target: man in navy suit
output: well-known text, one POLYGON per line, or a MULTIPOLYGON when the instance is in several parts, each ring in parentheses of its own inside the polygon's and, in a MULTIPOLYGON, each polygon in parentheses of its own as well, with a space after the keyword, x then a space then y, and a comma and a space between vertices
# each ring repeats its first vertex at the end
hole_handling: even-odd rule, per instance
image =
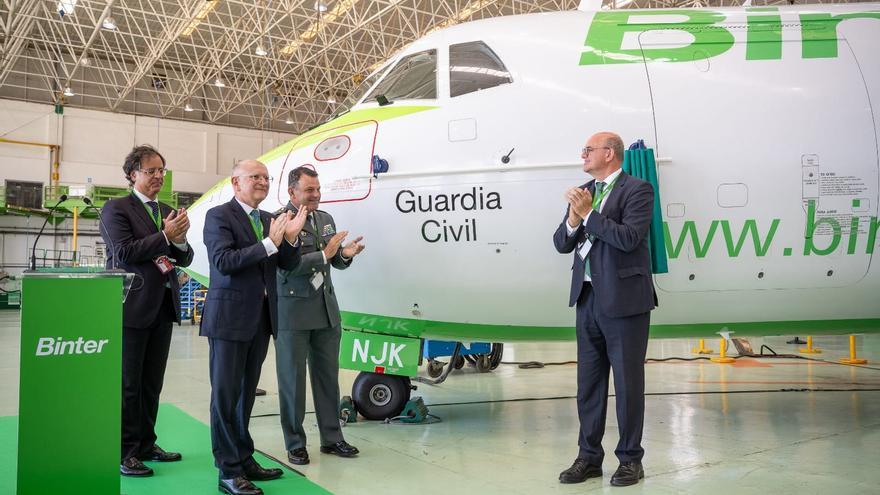
POLYGON ((259 205, 268 195, 271 179, 265 166, 257 160, 244 160, 235 165, 231 179, 235 197, 227 203, 210 209, 206 216, 203 236, 210 262, 210 281, 199 334, 208 337, 210 378, 212 387, 210 408, 212 445, 216 466, 219 470, 219 491, 232 495, 259 495, 264 492, 251 481, 276 479, 282 475, 281 469, 264 469, 253 459, 254 445, 248 427, 262 365, 266 356, 270 337, 277 332, 276 270, 278 266, 290 266, 294 263, 297 249, 293 246, 306 219, 305 213, 294 216, 286 212, 273 219, 269 213, 259 210, 259 205))
POLYGON ((649 183, 621 171, 624 149, 622 139, 616 134, 604 132, 591 136, 582 150, 583 170, 596 179, 566 192, 568 209, 553 238, 556 249, 561 253, 574 253, 569 305, 576 306, 576 329, 578 360, 577 383, 577 402, 580 426, 579 454, 571 467, 560 474, 560 483, 579 483, 591 477, 601 477, 604 452, 601 443, 605 429, 610 367, 614 377, 619 440, 615 453, 621 463, 611 479, 612 486, 636 485, 644 475, 641 462, 644 454, 641 444, 644 418, 644 367, 651 311, 658 304, 653 285, 647 236, 652 217, 654 190, 649 183))
POLYGON ((156 200, 164 182, 166 163, 161 154, 151 146, 143 145, 134 148, 125 159, 123 171, 133 190, 128 196, 108 201, 102 211, 101 234, 110 251, 106 268, 119 268, 138 276, 123 306, 122 357, 122 417, 120 473, 126 476, 150 476, 154 472, 141 461, 179 461, 182 457, 179 453, 163 451, 156 443, 155 424, 174 322, 180 323, 179 286, 175 266, 189 266, 193 258, 193 250, 185 240, 189 222, 185 209, 176 210, 156 200))

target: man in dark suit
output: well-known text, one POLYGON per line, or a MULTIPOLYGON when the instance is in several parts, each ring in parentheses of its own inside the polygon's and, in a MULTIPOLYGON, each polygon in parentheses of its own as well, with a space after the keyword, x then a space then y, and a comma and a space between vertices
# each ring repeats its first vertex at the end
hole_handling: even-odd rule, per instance
POLYGON ((108 201, 102 211, 101 234, 110 251, 106 268, 119 268, 138 276, 123 306, 122 355, 122 420, 120 473, 126 476, 150 476, 154 472, 141 461, 179 461, 183 457, 178 453, 166 452, 156 444, 155 424, 174 322, 180 323, 179 286, 175 266, 189 266, 193 258, 193 250, 186 241, 189 220, 185 209, 176 210, 157 201, 157 196, 163 185, 166 168, 165 158, 150 145, 136 146, 125 159, 123 171, 133 190, 128 196, 108 201))
POLYGON ((206 216, 203 236, 210 262, 210 282, 201 323, 200 335, 208 337, 210 352, 211 405, 210 409, 212 447, 220 478, 218 486, 221 492, 233 495, 258 495, 264 493, 251 481, 276 479, 282 475, 281 469, 264 469, 253 459, 254 445, 248 427, 262 364, 266 356, 270 337, 277 329, 276 288, 276 267, 295 256, 294 243, 305 221, 305 214, 294 217, 287 213, 273 219, 269 213, 259 210, 259 204, 267 197, 271 180, 266 167, 257 160, 245 160, 235 165, 231 178, 235 197, 227 203, 210 209, 206 216))
POLYGON ((583 150, 584 170, 596 180, 567 191, 568 211, 552 238, 559 253, 574 253, 569 305, 576 306, 576 329, 578 360, 578 383, 577 402, 580 426, 579 454, 571 467, 561 473, 559 478, 562 483, 578 483, 592 477, 601 477, 604 452, 601 443, 604 434, 610 369, 614 377, 619 440, 615 453, 621 463, 611 479, 612 486, 626 486, 638 483, 644 476, 641 462, 644 454, 641 444, 644 418, 644 367, 651 311, 657 302, 653 286, 647 236, 652 216, 654 191, 649 183, 628 175, 621 170, 624 149, 621 137, 606 132, 592 135, 583 150))
POLYGON ((338 419, 339 393, 338 377, 339 371, 338 357, 341 333, 341 317, 331 277, 331 268, 346 269, 364 248, 361 236, 340 248, 347 232, 337 232, 332 215, 318 209, 321 197, 319 176, 312 168, 298 167, 290 172, 288 180, 290 201, 285 209, 298 215, 307 210, 309 218, 301 232, 299 253, 293 266, 278 268, 279 324, 276 342, 276 367, 278 379, 282 429, 289 461, 300 465, 309 463, 303 420, 305 412, 306 366, 307 360, 320 436, 320 451, 342 457, 354 457, 360 452, 344 440, 338 419))

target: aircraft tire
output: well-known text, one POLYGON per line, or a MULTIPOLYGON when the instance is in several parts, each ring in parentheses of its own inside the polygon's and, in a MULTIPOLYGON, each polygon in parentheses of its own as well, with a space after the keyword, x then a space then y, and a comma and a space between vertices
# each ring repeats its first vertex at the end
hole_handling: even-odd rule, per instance
POLYGON ((454 369, 458 370, 463 368, 465 364, 465 359, 463 356, 459 355, 454 361, 453 363, 454 369))
POLYGON ((367 420, 381 420, 398 416, 402 411, 410 397, 410 378, 400 376, 379 374, 368 372, 361 372, 355 380, 352 389, 352 395, 357 411, 367 420))

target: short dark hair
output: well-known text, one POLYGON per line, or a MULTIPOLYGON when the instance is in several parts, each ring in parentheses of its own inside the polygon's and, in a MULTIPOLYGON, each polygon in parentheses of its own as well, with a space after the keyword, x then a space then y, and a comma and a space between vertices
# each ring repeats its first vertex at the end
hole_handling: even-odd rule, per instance
POLYGON ((131 174, 135 171, 140 169, 143 160, 152 156, 157 156, 161 159, 163 168, 166 166, 166 162, 164 158, 155 148, 150 145, 144 144, 146 145, 135 146, 126 157, 124 162, 123 169, 125 176, 128 181, 130 186, 134 184, 134 182, 131 178, 131 174))
POLYGON ((306 175, 310 177, 318 177, 318 173, 310 167, 304 166, 300 166, 292 170, 291 170, 288 176, 288 187, 291 187, 295 188, 302 176, 306 175))

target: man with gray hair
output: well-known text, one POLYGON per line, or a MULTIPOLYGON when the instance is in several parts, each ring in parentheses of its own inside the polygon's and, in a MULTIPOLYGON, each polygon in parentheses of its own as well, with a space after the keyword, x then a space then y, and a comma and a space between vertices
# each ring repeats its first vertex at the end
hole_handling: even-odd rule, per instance
POLYGON ((651 311, 657 304, 651 273, 651 263, 647 236, 653 213, 654 191, 650 183, 631 176, 621 170, 624 148, 621 137, 609 132, 601 132, 590 137, 582 151, 583 170, 595 179, 566 191, 567 211, 552 240, 559 253, 574 253, 569 305, 576 306, 576 331, 578 362, 577 379, 577 403, 580 427, 578 456, 571 467, 559 475, 561 483, 579 483, 591 477, 601 477, 604 452, 601 444, 605 428, 609 383, 609 369, 613 372, 619 440, 615 453, 621 463, 611 479, 612 486, 626 486, 638 483, 644 474, 641 462, 644 454, 641 444, 644 418, 644 367, 651 311))
POLYGON ((209 210, 206 215, 203 236, 210 262, 210 281, 199 334, 208 337, 211 390, 210 417, 212 448, 219 473, 219 491, 232 495, 260 495, 264 492, 251 481, 267 481, 283 476, 280 469, 264 469, 253 458, 254 444, 248 428, 261 368, 267 353, 270 337, 277 329, 276 284, 276 267, 295 259, 295 243, 306 217, 302 214, 295 216, 286 213, 275 218, 258 207, 267 196, 272 179, 265 165, 255 160, 246 160, 236 164, 231 178, 234 194, 232 200, 209 210))

